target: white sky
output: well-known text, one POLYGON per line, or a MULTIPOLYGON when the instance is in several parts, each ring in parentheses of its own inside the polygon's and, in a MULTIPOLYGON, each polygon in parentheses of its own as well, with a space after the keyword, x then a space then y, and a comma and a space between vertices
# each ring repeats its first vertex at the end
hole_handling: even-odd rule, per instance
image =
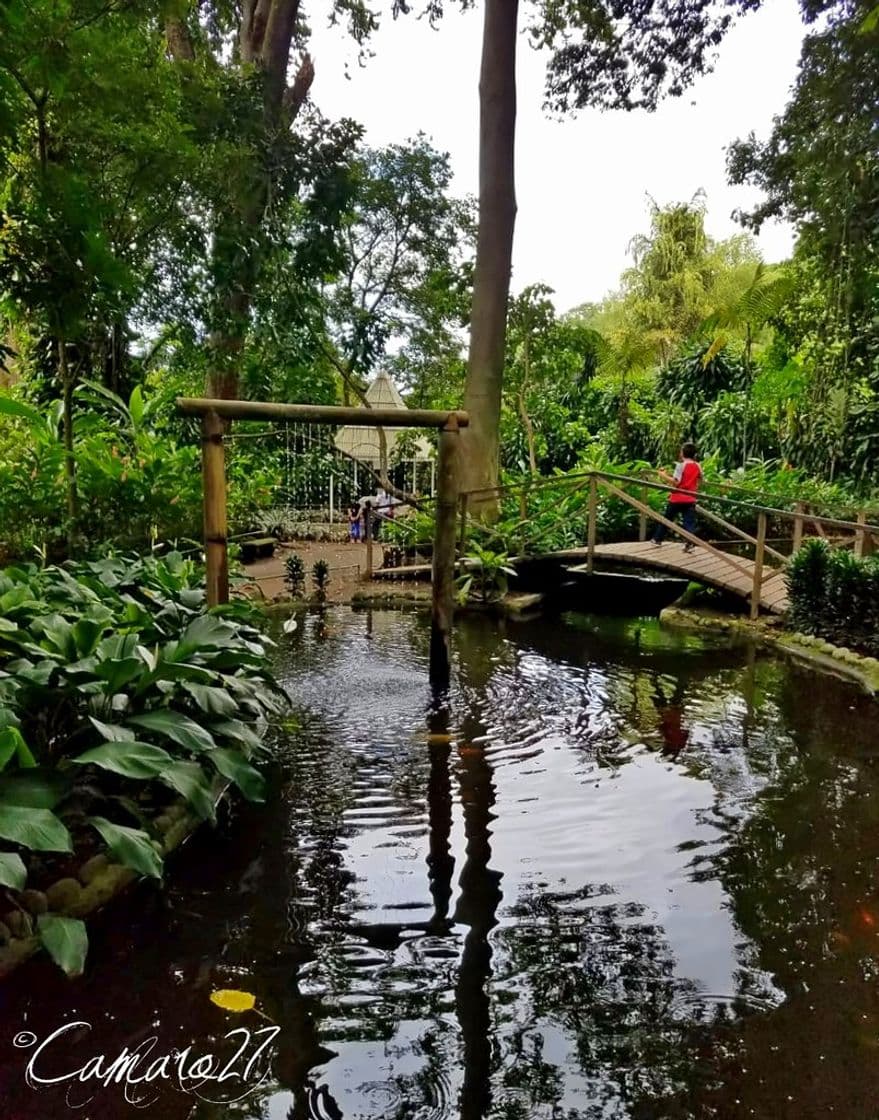
MULTIPOLYGON (((796 72, 802 35, 796 0, 769 0, 760 12, 743 18, 721 45, 716 69, 678 100, 666 101, 655 114, 588 112, 561 120, 549 119, 542 109, 544 61, 521 36, 518 50, 517 215, 512 289, 543 281, 553 287, 560 312, 587 300, 597 300, 614 287, 628 262, 627 246, 633 234, 648 229, 647 194, 661 204, 687 200, 701 187, 707 192, 708 232, 719 239, 741 230, 730 216, 734 208, 750 204, 757 192, 726 185, 725 147, 753 130, 761 137, 768 135, 773 117, 783 109, 796 72)), ((449 152, 455 173, 454 190, 460 195, 477 193, 478 85, 482 20, 481 5, 464 15, 451 8, 437 31, 413 17, 387 21, 373 41, 374 57, 358 68, 356 50, 339 29, 324 29, 317 2, 311 10, 316 77, 312 93, 317 105, 330 117, 350 116, 364 125, 371 146, 402 141, 423 130, 438 149, 449 152)), ((774 261, 790 255, 793 238, 790 226, 777 224, 765 227, 758 240, 765 260, 774 261)))

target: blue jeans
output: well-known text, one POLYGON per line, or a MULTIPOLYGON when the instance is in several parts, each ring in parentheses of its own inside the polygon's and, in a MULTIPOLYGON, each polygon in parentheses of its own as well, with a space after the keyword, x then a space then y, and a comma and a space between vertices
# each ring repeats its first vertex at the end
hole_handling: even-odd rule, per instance
MULTIPOLYGON (((674 502, 669 501, 663 514, 667 520, 676 521, 680 518, 684 529, 692 534, 696 534, 695 502, 674 502)), ((665 538, 668 531, 665 525, 658 522, 652 539, 657 542, 662 542, 665 538)))

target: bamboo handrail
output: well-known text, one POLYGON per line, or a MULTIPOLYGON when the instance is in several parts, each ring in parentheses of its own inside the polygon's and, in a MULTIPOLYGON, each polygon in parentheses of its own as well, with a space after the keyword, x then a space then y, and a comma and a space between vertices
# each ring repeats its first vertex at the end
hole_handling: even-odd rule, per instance
POLYGON ((612 495, 629 504, 638 510, 646 512, 649 517, 677 533, 689 542, 702 548, 723 560, 740 574, 751 582, 753 574, 731 557, 706 542, 702 539, 684 529, 618 488, 603 478, 603 485, 612 495))
MULTIPOLYGON (((708 510, 703 508, 701 504, 696 507, 700 515, 721 527, 740 539, 757 546, 757 539, 708 510)), ((767 545, 764 540, 765 552, 785 564, 788 558, 783 554, 767 545)))
MULTIPOLYGON (((826 517, 808 512, 787 510, 740 501, 722 496, 706 493, 703 489, 700 493, 700 499, 715 502, 756 513, 764 512, 769 516, 795 520, 799 518, 813 524, 879 535, 879 524, 826 517)), ((591 475, 639 486, 665 493, 675 493, 675 487, 645 479, 616 473, 595 470, 573 475, 559 476, 527 484, 531 490, 555 484, 562 484, 572 481, 588 480, 591 475)), ((468 491, 468 495, 479 494, 515 492, 521 486, 511 485, 502 487, 476 489, 468 491)))

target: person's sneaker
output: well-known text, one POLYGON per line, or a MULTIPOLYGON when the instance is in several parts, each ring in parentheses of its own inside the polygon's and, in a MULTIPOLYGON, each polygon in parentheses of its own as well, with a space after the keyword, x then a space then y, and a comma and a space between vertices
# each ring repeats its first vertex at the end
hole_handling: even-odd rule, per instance
POLYGON ((661 546, 663 542, 659 540, 653 539, 652 538, 652 543, 654 547, 661 547, 661 546))
POLYGON ((695 545, 690 542, 686 542, 683 547, 683 552, 688 553, 694 551, 695 545))

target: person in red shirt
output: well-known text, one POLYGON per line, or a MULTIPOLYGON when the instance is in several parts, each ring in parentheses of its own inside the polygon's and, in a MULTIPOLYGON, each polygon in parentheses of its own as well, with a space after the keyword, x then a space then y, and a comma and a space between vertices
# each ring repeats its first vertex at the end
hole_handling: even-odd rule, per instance
MULTIPOLYGON (((675 487, 669 496, 664 515, 667 520, 676 521, 680 518, 684 529, 693 534, 696 534, 696 525, 695 512, 698 488, 702 478, 702 470, 696 459, 696 449, 694 443, 688 442, 682 446, 679 456, 679 461, 672 476, 660 470, 659 475, 675 487)), ((654 545, 661 545, 667 534, 667 527, 658 522, 653 537, 654 545)), ((691 551, 695 546, 688 540, 684 546, 685 551, 691 551)))

